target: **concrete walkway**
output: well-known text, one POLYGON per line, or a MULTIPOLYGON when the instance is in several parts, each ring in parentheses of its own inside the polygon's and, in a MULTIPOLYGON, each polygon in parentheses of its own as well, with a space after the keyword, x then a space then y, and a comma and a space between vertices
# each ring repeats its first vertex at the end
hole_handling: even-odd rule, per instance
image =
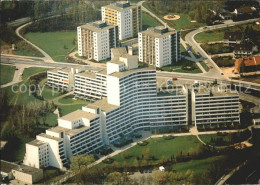
POLYGON ((1 85, 1 88, 3 88, 13 85, 22 81, 22 76, 25 66, 23 65, 16 65, 16 68, 19 70, 15 70, 14 74, 13 79, 12 81, 3 85, 1 85))
POLYGON ((19 37, 32 46, 42 53, 44 56, 45 62, 54 62, 52 58, 44 51, 40 48, 26 39, 20 34, 20 30, 29 25, 33 23, 31 22, 28 23, 23 25, 17 28, 15 32, 16 32, 17 36, 19 37))

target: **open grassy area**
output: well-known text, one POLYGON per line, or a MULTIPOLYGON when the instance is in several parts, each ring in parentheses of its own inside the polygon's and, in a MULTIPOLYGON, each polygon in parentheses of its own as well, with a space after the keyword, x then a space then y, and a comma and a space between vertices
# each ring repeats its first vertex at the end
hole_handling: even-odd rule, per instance
POLYGON ((29 68, 25 68, 23 74, 23 78, 22 76, 23 80, 25 80, 29 77, 37 73, 46 71, 49 69, 47 68, 43 68, 35 67, 31 67, 29 68))
POLYGON ((70 105, 58 105, 58 107, 59 107, 61 111, 61 115, 63 116, 72 112, 79 109, 82 109, 82 106, 87 105, 87 102, 86 104, 82 104, 70 105))
POLYGON ((35 48, 26 42, 22 40, 20 41, 16 44, 16 48, 17 48, 14 52, 15 55, 29 56, 38 57, 44 57, 40 51, 39 51, 35 48))
POLYGON ((30 41, 35 44, 42 49, 47 53, 54 59, 52 60, 63 62, 65 61, 65 56, 71 52, 76 46, 76 43, 74 43, 74 38, 76 38, 76 31, 61 31, 59 32, 47 32, 43 33, 37 32, 31 32, 26 34, 25 37, 30 41))
MULTIPOLYGON (((186 14, 178 14, 176 15, 180 15, 180 19, 176 20, 169 21, 162 18, 166 15, 156 15, 158 16, 165 22, 167 22, 167 24, 177 30, 185 29, 189 29, 199 27, 206 25, 202 23, 192 22, 191 21, 190 17, 186 14)), ((150 11, 156 14, 155 11, 148 6, 147 2, 145 2, 144 1, 143 6, 146 8, 150 11)), ((172 15, 177 14, 175 13, 168 13, 172 15)))
POLYGON ((200 33, 196 35, 195 36, 194 38, 197 42, 202 43, 210 42, 219 41, 223 41, 224 37, 225 30, 224 32, 224 30, 218 31, 220 30, 216 30, 214 31, 207 31, 200 33))
POLYGON ((182 59, 180 62, 172 64, 172 65, 162 67, 161 70, 164 71, 174 72, 187 73, 202 73, 202 72, 196 64, 195 62, 192 62, 185 59, 182 59), (192 65, 195 68, 191 70, 189 70, 182 69, 182 66, 185 64, 183 63, 188 63, 192 65))
POLYGON ((142 30, 145 30, 150 27, 153 27, 161 25, 157 20, 148 14, 146 12, 142 11, 142 30))
POLYGON ((203 61, 200 61, 200 63, 205 70, 206 71, 208 72, 210 69, 207 64, 203 61))
POLYGON ((46 85, 45 86, 43 92, 42 90, 42 95, 44 99, 49 100, 53 100, 53 99, 58 97, 59 95, 60 97, 60 93, 55 89, 53 89, 51 88, 46 85))
POLYGON ((14 75, 15 69, 15 67, 14 66, 4 65, 0 65, 0 85, 5 84, 12 81, 14 75))
POLYGON ((186 162, 179 163, 172 165, 172 169, 177 170, 175 171, 180 172, 184 173, 188 170, 190 170, 197 174, 203 174, 207 169, 212 162, 217 161, 221 161, 225 160, 225 156, 215 156, 211 157, 199 160, 193 160, 186 162))
POLYGON ((73 96, 66 96, 68 97, 60 98, 58 101, 59 103, 64 104, 87 104, 91 102, 89 102, 84 100, 78 99, 74 100, 76 99, 73 99, 73 96))
MULTIPOLYGON (((57 121, 58 117, 57 114, 51 113, 49 113, 46 118, 45 123, 46 124, 53 127, 56 126, 57 126, 57 121)), ((42 125, 44 123, 44 121, 42 118, 39 120, 42 125)))
POLYGON ((176 156, 176 154, 182 151, 182 152, 186 153, 192 148, 196 148, 199 146, 199 142, 195 136, 181 136, 170 140, 166 140, 163 138, 156 138, 148 139, 149 144, 145 146, 141 146, 137 145, 125 151, 120 154, 113 157, 113 159, 119 163, 133 163, 133 161, 138 157, 142 158, 141 157, 142 155, 142 151, 149 148, 149 152, 150 156, 154 156, 155 160, 150 163, 155 163, 162 159, 163 157, 168 158, 173 155, 176 156), (121 157, 127 154, 132 157, 126 159, 121 157))

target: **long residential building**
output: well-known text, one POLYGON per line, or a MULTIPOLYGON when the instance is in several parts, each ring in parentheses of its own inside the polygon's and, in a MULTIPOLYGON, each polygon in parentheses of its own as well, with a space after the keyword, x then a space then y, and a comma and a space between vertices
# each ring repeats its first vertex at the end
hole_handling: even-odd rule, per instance
MULTIPOLYGON (((89 79, 96 79, 99 73, 105 78, 97 83, 106 82, 106 97, 103 97, 96 101, 82 107, 82 110, 75 111, 58 119, 58 126, 47 130, 46 133, 38 134, 35 140, 26 144, 26 152, 24 160, 24 164, 38 168, 50 166, 60 168, 64 168, 68 165, 71 157, 78 154, 85 153, 92 153, 99 150, 103 145, 110 145, 129 137, 139 130, 167 129, 171 129, 177 126, 188 125, 189 104, 189 91, 182 85, 176 86, 168 85, 172 83, 157 84, 156 75, 156 71, 154 66, 138 65, 138 57, 126 54, 124 49, 119 49, 113 52, 113 59, 107 63, 107 69, 106 74, 104 72, 97 72, 95 77, 89 79)), ((226 89, 221 89, 217 88, 214 92, 204 88, 199 90, 194 88, 191 93, 192 107, 192 114, 195 125, 226 123, 239 123, 239 98, 237 92, 231 92, 226 89)), ((104 89, 97 89, 97 86, 88 85, 88 88, 102 94, 104 89)), ((76 76, 82 81, 81 76, 89 78, 91 74, 83 75, 79 73, 76 76)))
POLYGON ((142 62, 159 67, 170 65, 177 62, 181 59, 180 42, 180 32, 174 31, 167 28, 163 26, 159 26, 157 27, 149 28, 145 31, 139 33, 138 37, 139 51, 139 60, 142 62))
POLYGON ((192 119, 196 126, 206 124, 206 125, 219 124, 240 124, 239 103, 239 96, 237 91, 233 91, 227 88, 228 87, 217 86, 209 88, 204 87, 200 86, 192 90, 192 119))
POLYGON ((97 22, 88 23, 88 24, 77 27, 78 45, 78 52, 79 56, 83 56, 98 61, 105 60, 111 58, 111 48, 115 48, 119 46, 118 33, 118 26, 102 21, 95 21, 97 22))
POLYGON ((102 20, 112 24, 118 26, 119 30, 119 40, 122 40, 134 37, 137 37, 138 33, 138 32, 142 30, 142 26, 141 19, 142 21, 141 14, 141 7, 137 5, 131 5, 129 2, 125 1, 118 1, 118 2, 110 4, 111 5, 104 6, 101 8, 102 14, 102 20))

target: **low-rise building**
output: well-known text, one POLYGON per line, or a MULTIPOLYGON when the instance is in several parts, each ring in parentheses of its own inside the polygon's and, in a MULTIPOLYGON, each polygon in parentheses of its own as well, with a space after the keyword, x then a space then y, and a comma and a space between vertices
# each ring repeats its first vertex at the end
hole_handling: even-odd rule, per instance
POLYGON ((19 168, 19 164, 18 166, 17 164, 2 160, 1 161, 1 169, 0 167, 1 173, 1 181, 8 181, 14 179, 14 177, 12 171, 14 169, 15 169, 19 168))
POLYGON ((253 45, 249 43, 243 43, 239 44, 236 44, 234 47, 233 54, 234 58, 238 58, 252 56, 253 52, 253 45))
POLYGON ((224 43, 228 45, 231 44, 240 44, 243 38, 243 34, 240 32, 225 32, 224 37, 224 43))
POLYGON ((43 180, 43 170, 24 165, 19 165, 19 168, 13 169, 12 172, 14 177, 18 182, 21 181, 22 183, 29 184, 33 184, 39 182, 42 178, 43 180))
POLYGON ((202 125, 227 124, 240 124, 239 103, 239 94, 235 91, 231 91, 228 87, 216 86, 210 87, 208 88, 204 86, 194 87, 191 94, 192 98, 192 120, 196 126, 202 125))
POLYGON ((60 90, 72 91, 74 87, 74 82, 75 74, 80 73, 78 72, 84 71, 84 68, 68 68, 56 69, 57 68, 50 70, 47 71, 47 85, 51 87, 56 88, 60 90))
POLYGON ((234 74, 247 73, 260 71, 260 56, 251 56, 253 57, 248 57, 238 58, 235 62, 234 74))

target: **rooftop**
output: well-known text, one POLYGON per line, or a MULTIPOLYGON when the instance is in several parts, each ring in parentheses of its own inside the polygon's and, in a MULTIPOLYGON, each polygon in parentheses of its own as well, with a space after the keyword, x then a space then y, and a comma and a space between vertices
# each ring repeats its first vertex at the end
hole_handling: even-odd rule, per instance
POLYGON ((124 54, 127 54, 127 51, 125 47, 121 47, 119 48, 112 48, 111 51, 113 57, 112 60, 115 59, 116 60, 124 54))
POLYGON ((1 172, 8 173, 9 173, 13 170, 11 169, 16 169, 20 166, 18 165, 17 164, 2 160, 1 161, 1 172))
POLYGON ((237 95, 239 94, 235 91, 231 91, 231 90, 227 88, 227 89, 223 86, 224 87, 217 86, 208 88, 204 86, 200 86, 194 89, 195 94, 202 95, 206 94, 209 95, 217 97, 220 96, 224 96, 237 95), (220 88, 222 89, 219 89, 220 88))
POLYGON ((90 128, 90 127, 85 126, 81 126, 77 128, 76 128, 66 131, 66 134, 72 136, 84 130, 86 130, 90 128))
POLYGON ((32 174, 30 175, 37 173, 38 173, 44 170, 36 168, 30 166, 24 165, 20 165, 19 167, 14 170, 28 174, 32 174))
POLYGON ((107 112, 108 112, 114 109, 118 108, 118 106, 110 104, 108 104, 107 99, 108 98, 103 98, 103 99, 96 101, 93 103, 86 106, 86 107, 93 108, 97 108, 99 107, 102 111, 107 112))
POLYGON ((89 113, 85 111, 81 110, 77 110, 75 111, 70 113, 58 119, 60 119, 69 121, 73 121, 80 118, 85 118, 90 120, 96 118, 98 115, 97 114, 89 113))
POLYGON ((26 144, 32 145, 38 147, 42 145, 45 145, 46 143, 42 141, 36 139, 34 140, 29 142, 26 144))
POLYGON ((65 132, 69 130, 69 129, 58 126, 57 127, 53 127, 47 130, 53 132, 60 133, 64 131, 65 131, 65 132))
POLYGON ((121 78, 125 76, 136 72, 147 71, 155 71, 155 67, 151 66, 147 66, 149 67, 141 67, 129 70, 118 72, 116 72, 109 75, 116 77, 121 78))
POLYGON ((254 57, 250 57, 238 58, 235 62, 235 71, 239 73, 240 72, 240 68, 243 66, 247 67, 252 66, 256 66, 260 65, 260 56, 252 56, 254 57))
POLYGON ((51 139, 59 142, 60 141, 63 139, 57 137, 51 136, 47 134, 43 133, 40 134, 36 136, 37 139, 38 136, 43 137, 49 139, 51 139))
POLYGON ((242 44, 236 44, 234 47, 234 51, 237 50, 242 50, 245 51, 243 50, 250 51, 251 51, 253 47, 253 45, 249 43, 244 43, 242 44))
POLYGON ((146 35, 147 35, 158 38, 168 36, 176 33, 176 31, 172 30, 170 30, 164 26, 156 26, 158 27, 153 27, 147 29, 147 30, 140 32, 142 33, 146 35))
POLYGON ((95 22, 88 23, 84 25, 79 26, 81 27, 81 28, 93 31, 94 32, 98 32, 110 29, 115 27, 115 26, 109 23, 107 23, 104 21, 97 21, 95 22))
POLYGON ((86 71, 84 72, 79 73, 75 76, 80 76, 94 79, 96 78, 96 74, 92 72, 86 71))
POLYGON ((113 9, 119 11, 124 11, 130 9, 135 8, 138 6, 136 5, 132 5, 126 1, 118 1, 118 2, 105 6, 105 7, 113 9))

